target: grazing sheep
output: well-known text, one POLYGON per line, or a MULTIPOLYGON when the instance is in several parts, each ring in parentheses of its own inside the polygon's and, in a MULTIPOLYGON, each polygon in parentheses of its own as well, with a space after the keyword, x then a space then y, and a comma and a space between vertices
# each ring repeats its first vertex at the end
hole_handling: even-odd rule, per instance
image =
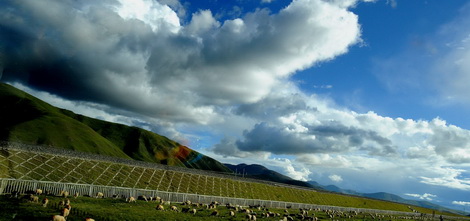
POLYGON ((194 215, 194 213, 195 215, 197 211, 194 207, 193 209, 189 211, 189 213, 194 215))
POLYGON ((102 192, 98 192, 96 195, 96 198, 104 198, 104 194, 102 192))
POLYGON ((241 210, 240 211, 240 212, 250 214, 252 212, 254 212, 249 209, 243 209, 241 210))
POLYGON ((235 216, 235 212, 233 211, 229 211, 229 216, 234 217, 235 216))
POLYGON ((160 205, 157 205, 156 210, 160 210, 164 211, 165 210, 163 205, 162 204, 158 204, 160 205))
POLYGON ((65 218, 69 215, 70 211, 68 208, 63 208, 62 211, 62 216, 65 218))
POLYGON ((36 189, 36 192, 34 192, 38 195, 41 195, 43 193, 42 189, 36 189))
POLYGON ((135 198, 131 196, 132 197, 126 198, 126 202, 132 203, 130 202, 136 202, 136 199, 135 198))
POLYGON ((60 197, 61 196, 65 198, 67 198, 69 194, 69 192, 67 191, 62 190, 60 193, 60 197))
POLYGON ((178 212, 178 208, 176 206, 172 206, 169 208, 173 211, 178 212))
POLYGON ((215 210, 209 215, 214 216, 218 216, 219 214, 220 213, 216 210, 215 210))
POLYGON ((39 203, 39 197, 38 196, 34 196, 32 193, 30 196, 30 201, 34 203, 39 203))
POLYGON ((53 215, 52 217, 52 221, 66 221, 65 217, 60 215, 53 215))
POLYGON ((252 220, 252 215, 250 214, 246 214, 246 216, 245 216, 247 220, 252 220))
POLYGON ((42 203, 43 207, 47 207, 47 205, 49 201, 47 198, 44 198, 42 201, 42 203))

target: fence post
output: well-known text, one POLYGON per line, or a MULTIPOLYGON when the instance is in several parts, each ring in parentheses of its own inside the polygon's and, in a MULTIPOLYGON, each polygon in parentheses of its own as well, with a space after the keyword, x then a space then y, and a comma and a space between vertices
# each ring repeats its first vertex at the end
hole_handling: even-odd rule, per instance
POLYGON ((92 192, 93 194, 93 186, 92 183, 89 187, 89 190, 88 195, 91 197, 93 197, 92 192))
POLYGON ((3 194, 4 192, 4 190, 6 186, 6 180, 2 179, 1 178, 0 190, 0 194, 3 194))

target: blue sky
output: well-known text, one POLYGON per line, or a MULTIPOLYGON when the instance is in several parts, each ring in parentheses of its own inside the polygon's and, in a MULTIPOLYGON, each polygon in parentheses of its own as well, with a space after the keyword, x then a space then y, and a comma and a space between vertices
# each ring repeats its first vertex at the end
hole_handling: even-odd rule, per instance
POLYGON ((322 184, 332 184, 362 192, 388 192, 412 199, 423 199, 460 210, 469 205, 470 170, 470 86, 470 5, 468 1, 348 0, 244 0, 222 1, 147 0, 67 1, 44 0, 40 1, 13 1, 0 4, 0 79, 55 105, 89 116, 144 128, 162 134, 226 163, 258 163, 300 180, 314 180, 322 184))
MULTIPOLYGON (((419 87, 404 85, 398 85, 398 89, 390 89, 381 77, 380 63, 394 57, 402 56, 409 53, 416 57, 413 61, 416 69, 426 76, 428 61, 433 61, 433 57, 423 47, 427 44, 436 44, 436 48, 446 43, 438 39, 437 33, 440 27, 452 21, 466 1, 449 1, 444 4, 438 1, 399 1, 394 8, 385 1, 379 1, 375 3, 363 3, 351 10, 359 15, 359 21, 362 27, 362 37, 365 45, 353 47, 347 54, 340 56, 335 59, 294 75, 292 79, 306 83, 300 85, 303 90, 313 93, 321 93, 333 97, 336 102, 358 111, 372 110, 384 116, 431 120, 438 116, 450 123, 467 129, 470 128, 470 118, 464 114, 469 110, 467 105, 440 106, 430 104, 428 99, 437 99, 438 94, 427 86, 424 78, 419 87), (315 88, 314 86, 328 85, 334 86, 329 90, 322 88, 315 88)), ((402 73, 395 77, 401 77, 407 73, 402 73)), ((411 65, 406 63, 396 65, 411 65)))

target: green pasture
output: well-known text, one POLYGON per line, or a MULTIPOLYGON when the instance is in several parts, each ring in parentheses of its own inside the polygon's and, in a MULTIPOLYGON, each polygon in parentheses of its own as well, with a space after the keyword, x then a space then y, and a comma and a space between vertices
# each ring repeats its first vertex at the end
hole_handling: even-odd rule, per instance
MULTIPOLYGON (((110 198, 100 199, 85 197, 72 198, 70 198, 71 209, 67 221, 85 220, 86 217, 90 217, 98 221, 119 221, 126 220, 130 221, 139 220, 143 221, 148 220, 246 220, 246 214, 240 211, 236 212, 234 217, 229 215, 229 211, 235 211, 229 209, 224 205, 220 205, 215 209, 207 209, 204 204, 200 206, 189 206, 178 203, 172 203, 164 206, 166 210, 162 211, 156 210, 157 202, 147 202, 140 200, 134 203, 129 203, 122 199, 114 199, 110 198), (184 213, 181 212, 183 208, 193 208, 197 210, 196 214, 184 213), (178 212, 169 210, 171 205, 178 207, 178 212), (216 210, 220 213, 216 216, 211 215, 216 210)), ((18 199, 5 195, 0 197, 0 221, 21 220, 51 220, 52 216, 60 213, 62 206, 58 205, 64 198, 57 196, 39 196, 40 201, 46 197, 50 200, 46 208, 40 203, 29 202, 28 197, 18 199)), ((288 209, 262 208, 253 210, 252 214, 256 214, 258 220, 280 220, 285 214, 295 218, 301 213, 296 209, 288 209), (277 217, 267 217, 262 215, 269 212, 281 214, 277 217)), ((406 220, 402 216, 391 216, 384 214, 376 214, 360 213, 350 218, 348 217, 352 214, 347 211, 342 214, 336 214, 333 219, 338 220, 371 220, 378 219, 378 215, 384 215, 382 219, 391 220, 406 220)), ((313 210, 308 212, 308 216, 314 216, 321 220, 332 220, 324 211, 313 210)), ((414 220, 419 220, 416 216, 414 220)))
MULTIPOLYGON (((322 205, 401 211, 410 212, 408 205, 353 196, 286 187, 219 177, 159 169, 141 167, 100 161, 66 157, 62 156, 13 150, 2 150, 0 154, 0 177, 17 179, 89 184, 125 187, 194 194, 253 199, 271 200, 322 205)), ((412 206, 421 213, 433 213, 431 209, 419 208, 412 206)), ((437 210, 435 214, 441 214, 437 210)))

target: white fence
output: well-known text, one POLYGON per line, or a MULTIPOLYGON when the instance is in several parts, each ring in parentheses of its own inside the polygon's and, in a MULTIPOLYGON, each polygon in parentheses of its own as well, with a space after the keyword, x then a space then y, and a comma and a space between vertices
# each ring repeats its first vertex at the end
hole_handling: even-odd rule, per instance
MULTIPOLYGON (((234 205, 246 206, 255 205, 265 206, 269 208, 289 208, 296 209, 300 208, 309 209, 334 210, 343 212, 354 211, 365 213, 413 216, 418 216, 421 214, 406 212, 358 208, 342 207, 321 205, 297 203, 289 202, 254 199, 232 198, 226 197, 202 195, 185 193, 180 193, 151 190, 120 187, 95 185, 89 184, 64 183, 30 180, 18 180, 14 179, 0 178, 0 194, 9 194, 13 193, 26 194, 37 189, 41 189, 49 194, 58 195, 63 191, 67 191, 72 195, 77 193, 81 196, 96 196, 97 192, 102 192, 105 197, 119 196, 124 198, 132 196, 136 197, 141 195, 150 196, 160 196, 164 201, 179 202, 184 202, 188 200, 195 202, 208 204, 215 201, 224 204, 230 203, 234 205)), ((455 220, 457 217, 447 217, 455 220)), ((428 214, 429 218, 433 215, 428 214)))

